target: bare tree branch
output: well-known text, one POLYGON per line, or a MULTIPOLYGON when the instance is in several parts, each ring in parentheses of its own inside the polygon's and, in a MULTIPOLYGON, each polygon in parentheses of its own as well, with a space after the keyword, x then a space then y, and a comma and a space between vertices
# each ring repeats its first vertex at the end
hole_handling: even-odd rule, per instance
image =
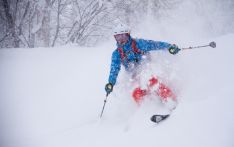
POLYGON ((8 24, 10 28, 14 28, 14 24, 12 15, 10 14, 10 10, 9 5, 7 0, 1 0, 3 1, 3 5, 4 9, 8 24))
POLYGON ((19 37, 20 41, 25 45, 24 40, 27 44, 27 47, 30 47, 30 45, 26 38, 24 34, 22 32, 21 36, 23 37, 24 41, 19 37))
POLYGON ((4 41, 6 38, 7 36, 8 38, 9 33, 6 33, 2 39, 0 39, 0 42, 4 41))
POLYGON ((61 8, 61 0, 58 0, 57 13, 57 22, 56 31, 52 44, 52 46, 54 46, 56 41, 58 37, 60 24, 60 20, 61 8))
POLYGON ((25 7, 24 12, 20 22, 19 26, 22 26, 23 22, 25 19, 26 15, 27 15, 29 10, 30 2, 28 1, 26 5, 26 9, 25 7))

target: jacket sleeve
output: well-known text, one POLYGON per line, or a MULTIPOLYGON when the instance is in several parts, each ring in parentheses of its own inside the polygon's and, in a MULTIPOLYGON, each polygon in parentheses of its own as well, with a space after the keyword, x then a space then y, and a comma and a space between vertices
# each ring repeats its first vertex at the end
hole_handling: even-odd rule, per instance
POLYGON ((147 40, 142 39, 138 39, 136 40, 138 48, 143 51, 147 52, 153 50, 164 50, 170 48, 172 45, 168 43, 159 41, 147 40))
POLYGON ((115 50, 112 55, 112 59, 111 64, 109 78, 109 83, 113 83, 111 84, 115 85, 117 77, 118 77, 119 72, 121 68, 121 58, 119 52, 116 50, 115 50))

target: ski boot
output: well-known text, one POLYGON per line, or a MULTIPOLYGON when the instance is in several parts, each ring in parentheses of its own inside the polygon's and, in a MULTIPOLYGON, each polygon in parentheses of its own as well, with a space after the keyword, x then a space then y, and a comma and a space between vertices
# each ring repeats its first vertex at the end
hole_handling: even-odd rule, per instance
POLYGON ((157 124, 162 121, 169 117, 171 115, 167 114, 169 115, 154 115, 151 117, 151 121, 157 123, 157 124))
POLYGON ((138 87, 139 88, 137 88, 133 91, 132 96, 137 104, 140 104, 143 100, 143 98, 146 94, 147 96, 147 90, 142 90, 142 89, 138 87))

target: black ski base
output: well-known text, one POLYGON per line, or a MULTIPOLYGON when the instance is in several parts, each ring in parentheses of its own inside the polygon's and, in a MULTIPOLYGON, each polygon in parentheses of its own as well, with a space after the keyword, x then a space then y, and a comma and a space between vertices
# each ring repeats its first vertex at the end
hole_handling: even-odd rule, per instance
POLYGON ((159 123, 164 120, 168 118, 170 115, 169 114, 167 115, 154 115, 151 117, 151 121, 157 123, 159 123))

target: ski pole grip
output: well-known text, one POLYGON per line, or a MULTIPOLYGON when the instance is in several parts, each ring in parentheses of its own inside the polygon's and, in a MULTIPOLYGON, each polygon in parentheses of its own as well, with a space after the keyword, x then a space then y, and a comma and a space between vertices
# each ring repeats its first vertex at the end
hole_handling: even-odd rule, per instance
POLYGON ((213 40, 213 42, 210 42, 209 46, 213 48, 217 47, 216 46, 216 44, 213 40))

